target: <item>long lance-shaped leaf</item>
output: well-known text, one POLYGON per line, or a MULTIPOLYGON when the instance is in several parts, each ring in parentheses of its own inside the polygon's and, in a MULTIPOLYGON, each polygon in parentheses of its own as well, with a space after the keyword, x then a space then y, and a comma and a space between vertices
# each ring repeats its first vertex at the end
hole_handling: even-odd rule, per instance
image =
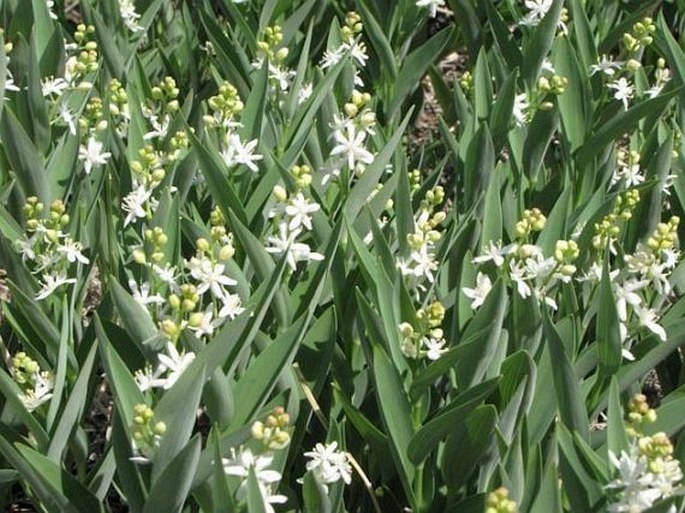
POLYGON ((576 164, 579 169, 585 168, 596 155, 605 150, 606 146, 632 130, 642 118, 663 111, 668 105, 671 100, 683 92, 683 87, 663 92, 655 98, 645 100, 625 111, 620 113, 601 125, 587 141, 581 146, 576 155, 576 164))
POLYGON ((376 387, 377 400, 382 417, 392 443, 393 449, 392 453, 399 471, 400 477, 405 493, 412 505, 416 502, 412 486, 415 475, 415 468, 409 460, 407 449, 414 433, 414 429, 412 425, 411 408, 400 377, 394 365, 383 349, 376 344, 373 348, 373 369, 376 387))
POLYGON ((168 465, 153 485, 142 513, 155 513, 159 512, 180 513, 182 510, 191 487, 193 477, 199 461, 201 446, 201 439, 198 433, 189 442, 168 465))
POLYGON ((452 28, 449 27, 442 30, 431 38, 425 43, 407 56, 397 76, 395 94, 389 104, 387 110, 387 117, 390 121, 399 113, 402 105, 409 94, 419 86, 421 79, 429 67, 440 55, 452 36, 452 28))
POLYGON ((579 381, 571 361, 565 349, 562 341, 555 327, 550 320, 549 314, 545 308, 543 312, 543 328, 548 342, 551 358, 556 368, 553 378, 557 399, 558 409, 562 422, 571 430, 575 430, 585 439, 589 439, 589 426, 587 412, 583 404, 579 381))
POLYGON ((533 29, 533 33, 524 49, 523 56, 522 75, 525 82, 529 88, 533 88, 537 79, 544 60, 552 46, 563 6, 563 0, 554 0, 551 6, 541 22, 533 29))
POLYGON ((399 143, 403 136, 413 110, 411 109, 386 145, 374 159, 352 189, 345 204, 345 215, 351 223, 356 219, 363 207, 367 202, 379 181, 384 171, 386 166, 392 157, 399 143))
POLYGON ((18 182, 26 195, 33 195, 38 197, 40 201, 46 205, 50 205, 52 197, 45 168, 40 155, 37 149, 11 109, 5 108, 0 123, 0 137, 4 149, 18 182))

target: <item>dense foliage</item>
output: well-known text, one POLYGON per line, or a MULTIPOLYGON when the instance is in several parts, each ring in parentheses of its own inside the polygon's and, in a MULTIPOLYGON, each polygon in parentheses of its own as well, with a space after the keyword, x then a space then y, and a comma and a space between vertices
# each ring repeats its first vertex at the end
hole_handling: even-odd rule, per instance
POLYGON ((685 456, 684 267, 679 242, 685 199, 685 54, 679 41, 685 10, 681 1, 517 0, 0 0, 4 52, 0 51, 0 335, 0 500, 6 509, 29 504, 38 511, 231 512, 667 512, 684 512, 681 462, 685 456))

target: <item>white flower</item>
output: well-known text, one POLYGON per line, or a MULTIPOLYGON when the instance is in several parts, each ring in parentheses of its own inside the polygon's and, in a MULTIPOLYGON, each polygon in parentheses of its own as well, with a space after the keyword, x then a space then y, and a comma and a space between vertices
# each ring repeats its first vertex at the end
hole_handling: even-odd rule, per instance
POLYGON ((647 328, 659 337, 662 341, 666 341, 667 337, 666 333, 663 327, 657 323, 657 317, 656 312, 652 309, 651 309, 638 306, 633 309, 638 316, 639 324, 647 328))
POLYGON ((73 114, 69 109, 68 105, 63 102, 60 106, 60 117, 62 121, 68 128, 71 135, 76 135, 77 131, 76 128, 76 120, 73 114))
POLYGON ((166 381, 158 378, 159 374, 165 369, 162 367, 158 367, 157 371, 153 373, 151 365, 147 365, 144 369, 137 370, 134 374, 134 379, 140 391, 143 392, 155 388, 163 387, 166 381))
POLYGON ((240 296, 237 294, 226 294, 221 298, 222 306, 217 315, 218 319, 224 319, 226 318, 233 319, 244 311, 241 300, 240 296))
POLYGON ((232 167, 239 164, 245 164, 252 172, 258 172, 258 168, 254 161, 262 160, 263 156, 258 154, 253 154, 254 150, 258 143, 257 138, 245 144, 243 144, 240 138, 237 134, 230 134, 227 139, 225 147, 221 153, 222 158, 228 167, 232 167))
POLYGON ((514 118, 517 127, 522 127, 526 125, 528 121, 528 109, 530 108, 530 104, 526 93, 522 93, 515 96, 512 114, 514 118))
POLYGON ((48 9, 49 15, 51 19, 56 20, 58 19, 57 15, 54 12, 54 0, 46 0, 46 5, 48 9))
POLYGON ((285 213, 291 217, 288 227, 290 231, 295 231, 303 226, 309 230, 312 230, 311 218, 311 214, 319 210, 321 206, 317 203, 310 203, 304 196, 302 192, 298 192, 294 197, 289 200, 288 204, 285 208, 285 213))
POLYGON ((121 208, 127 214, 124 220, 124 227, 125 227, 137 218, 143 218, 147 217, 146 203, 150 200, 151 195, 151 191, 147 190, 143 185, 140 185, 123 198, 121 208))
POLYGON ((619 319, 623 322, 626 322, 627 318, 627 305, 630 304, 633 308, 637 307, 642 303, 642 299, 640 295, 636 293, 648 284, 646 280, 639 281, 632 279, 626 281, 623 285, 613 284, 613 289, 616 299, 616 306, 619 319))
POLYGON ((53 376, 47 372, 36 372, 34 375, 34 380, 35 382, 33 390, 29 390, 20 396, 21 401, 30 413, 46 402, 53 396, 52 391, 54 384, 53 376))
POLYGON ((510 270, 509 274, 511 279, 516 285, 518 294, 524 299, 531 296, 533 291, 530 286, 526 281, 527 277, 525 273, 525 268, 519 263, 512 260, 510 263, 510 270))
POLYGON ((601 72, 610 77, 614 75, 617 69, 620 69, 624 63, 617 61, 610 60, 606 55, 602 55, 600 61, 596 64, 590 66, 590 76, 591 76, 599 72, 601 72))
MULTIPOLYGON (((341 48, 345 51, 350 51, 350 54, 360 67, 364 67, 368 58, 366 51, 366 45, 362 42, 354 42, 350 43, 344 43, 341 48)), ((363 86, 363 82, 361 85, 363 86)), ((356 83, 356 76, 355 81, 356 83)))
POLYGON ((445 4, 444 0, 416 0, 416 7, 427 7, 429 10, 429 17, 436 17, 437 13, 437 9, 444 6, 445 4))
POLYGON ((199 336, 210 336, 214 333, 215 323, 212 322, 213 312, 209 309, 203 313, 199 323, 196 325, 189 325, 189 329, 195 332, 199 336))
POLYGON ((120 15, 125 25, 130 31, 135 32, 143 31, 145 29, 137 23, 140 18, 140 14, 136 13, 135 6, 131 0, 119 0, 119 5, 120 15))
POLYGON ((193 257, 186 262, 186 266, 190 271, 192 277, 199 282, 197 289, 197 293, 201 295, 209 289, 215 297, 222 297, 226 294, 223 286, 232 286, 238 283, 224 274, 225 264, 214 263, 208 258, 203 256, 202 258, 193 257))
POLYGON ((364 141, 367 135, 364 131, 357 133, 354 125, 350 124, 342 130, 335 132, 334 137, 338 143, 331 151, 331 156, 342 155, 346 157, 348 166, 350 170, 354 170, 358 161, 364 164, 370 164, 374 159, 374 155, 367 150, 364 146, 364 141))
POLYGON ((166 137, 171 121, 170 115, 164 115, 161 121, 160 121, 158 116, 148 110, 144 110, 143 114, 148 120, 152 126, 152 130, 148 132, 143 136, 144 140, 148 140, 160 137, 162 138, 166 137))
POLYGON ((619 166, 612 175, 611 186, 623 179, 625 180, 625 186, 628 188, 637 186, 644 182, 645 178, 641 173, 641 169, 639 164, 635 164, 631 165, 619 166))
POLYGON ((64 241, 58 245, 56 249, 59 253, 63 254, 70 263, 74 263, 77 261, 85 265, 89 264, 89 259, 83 255, 81 251, 82 247, 81 243, 77 241, 74 241, 67 237, 64 241))
POLYGON ((239 498, 246 496, 247 480, 251 467, 254 471, 264 503, 265 510, 269 513, 273 513, 274 509, 270 504, 286 503, 287 497, 280 495, 271 494, 271 486, 277 483, 281 480, 281 474, 274 470, 267 468, 273 463, 273 456, 264 454, 255 456, 249 448, 244 448, 236 455, 235 449, 231 448, 231 459, 222 458, 222 462, 224 470, 227 475, 236 476, 242 478, 238 494, 239 498))
POLYGON ((514 252, 518 249, 518 245, 515 243, 509 244, 506 246, 502 247, 502 240, 495 242, 489 241, 487 247, 482 249, 482 255, 477 257, 472 260, 472 263, 483 263, 491 260, 497 267, 501 267, 503 264, 506 256, 514 252))
POLYGON ((292 80, 296 74, 294 71, 269 64, 269 79, 277 84, 279 88, 282 92, 286 92, 290 86, 292 80))
POLYGON ((432 284, 434 280, 433 272, 438 269, 438 263, 435 258, 435 256, 429 249, 427 245, 423 245, 419 249, 412 251, 409 258, 412 266, 412 274, 417 277, 426 277, 432 284))
POLYGON ((77 279, 71 278, 67 278, 66 271, 61 271, 55 274, 48 274, 44 275, 44 280, 42 283, 42 287, 36 296, 36 300, 40 300, 44 299, 54 292, 56 289, 65 284, 71 283, 75 283, 77 279))
POLYGON ((447 350, 444 346, 445 346, 446 342, 444 339, 438 339, 430 337, 425 337, 421 340, 423 348, 426 352, 426 356, 429 360, 434 361, 439 359, 447 350))
POLYGON ((327 50, 325 51, 319 64, 319 66, 322 70, 331 67, 335 66, 342 58, 346 49, 342 46, 341 46, 333 50, 327 50))
POLYGON ((153 270, 159 279, 163 282, 175 289, 176 285, 177 269, 169 264, 167 264, 163 268, 155 264, 153 266, 153 270))
POLYGON ((475 288, 462 287, 463 294, 470 299, 472 299, 471 308, 475 310, 483 304, 488 294, 492 288, 492 284, 490 278, 486 275, 480 272, 478 272, 476 279, 476 284, 475 288))
POLYGON ((128 283, 133 299, 147 310, 147 305, 152 304, 163 304, 166 300, 159 294, 150 295, 150 282, 143 282, 139 287, 135 280, 129 278, 128 283))
POLYGON ((334 441, 329 444, 325 445, 317 443, 313 450, 303 454, 311 460, 306 464, 306 469, 313 472, 324 484, 329 484, 334 483, 342 479, 346 484, 350 484, 352 470, 345 453, 337 450, 337 442, 334 441))
POLYGON ((182 374, 192 362, 195 358, 195 354, 191 352, 186 354, 185 352, 179 353, 175 346, 172 342, 168 342, 166 347, 167 349, 168 355, 161 353, 157 355, 161 369, 169 371, 163 385, 164 390, 172 387, 175 382, 180 378, 182 374))
POLYGON ((539 24, 552 6, 553 0, 525 0, 525 6, 530 10, 519 24, 529 26, 535 26, 539 24))
POLYGON ((627 109, 629 104, 629 100, 633 98, 634 92, 634 87, 626 78, 622 77, 608 84, 607 87, 614 90, 614 99, 618 100, 623 102, 624 108, 627 109))
POLYGON ((42 93, 45 97, 54 95, 58 97, 63 94, 64 90, 68 88, 68 82, 62 78, 56 78, 52 76, 44 79, 41 82, 42 93))
POLYGON ((298 92, 298 105, 302 104, 310 98, 313 92, 313 84, 311 83, 303 84, 298 92))
POLYGON ((323 260, 324 256, 316 252, 312 252, 310 247, 306 244, 298 243, 294 241, 299 232, 290 232, 286 223, 279 223, 279 229, 278 236, 269 236, 267 239, 269 246, 265 248, 267 252, 275 254, 286 254, 286 259, 288 264, 293 271, 296 270, 297 262, 302 261, 318 261, 323 260))
POLYGON ((105 165, 111 156, 111 153, 102 151, 103 147, 102 143, 91 137, 88 140, 87 146, 81 145, 79 149, 79 159, 84 161, 84 167, 87 175, 89 174, 94 166, 105 165))

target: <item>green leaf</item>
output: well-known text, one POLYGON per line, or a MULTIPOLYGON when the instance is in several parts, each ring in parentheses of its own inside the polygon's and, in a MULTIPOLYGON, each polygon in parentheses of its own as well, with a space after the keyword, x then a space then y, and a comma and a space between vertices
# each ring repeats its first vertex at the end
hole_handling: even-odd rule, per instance
POLYGON ((464 189, 464 194, 467 199, 466 208, 470 207, 474 203, 478 200, 482 191, 486 190, 489 185, 489 181, 495 167, 495 158, 494 147, 492 139, 487 123, 482 122, 469 145, 466 153, 465 166, 464 189))
POLYGON ((580 147, 575 156, 576 166, 581 169, 586 167, 595 156, 606 149, 606 147, 624 134, 632 131, 641 119, 649 115, 653 115, 664 111, 672 99, 683 92, 682 88, 663 92, 654 98, 641 101, 627 110, 621 112, 592 130, 593 135, 580 147))
POLYGON ((522 76, 529 89, 534 89, 541 68, 544 60, 552 46, 556 33, 563 5, 563 0, 554 0, 551 6, 542 20, 537 26, 533 28, 532 33, 524 48, 523 53, 522 76))
POLYGON ((618 455, 629 446, 624 419, 623 409, 621 405, 619 387, 617 377, 612 376, 609 392, 609 401, 607 415, 607 441, 609 450, 618 455))
POLYGON ((331 513, 332 511, 330 501, 326 490, 322 484, 316 479, 313 473, 310 471, 305 474, 303 480, 302 491, 304 502, 303 513, 331 513))
POLYGON ((113 395, 121 417, 127 428, 132 424, 134 413, 134 409, 137 404, 145 404, 145 401, 131 373, 109 340, 105 332, 99 317, 96 312, 93 320, 100 349, 100 356, 108 378, 109 384, 112 387, 113 395))
POLYGON ((37 196, 44 205, 50 205, 52 197, 47 178, 47 173, 44 167, 40 154, 11 109, 5 107, 0 123, 0 137, 5 152, 19 184, 25 194, 37 196))
POLYGON ((216 152, 209 151, 199 140, 192 131, 188 130, 189 137, 191 145, 196 153, 199 166, 206 180, 215 203, 221 208, 223 214, 227 217, 229 209, 232 210, 242 223, 246 224, 248 221, 240 199, 227 178, 228 172, 225 165, 216 152))
MULTIPOLYGON (((298 348, 306 327, 306 316, 303 315, 278 337, 274 340, 255 358, 250 363, 247 369, 234 386, 234 394, 239 400, 236 405, 235 413, 232 425, 236 428, 247 423, 266 401, 274 388, 280 375, 292 365, 292 360, 298 348)), ((330 337, 333 324, 332 310, 328 309, 326 319, 328 324, 324 326, 325 332, 320 335, 330 337)), ((316 322, 308 333, 309 337, 315 330, 322 329, 322 325, 316 322)))
POLYGON ((558 38, 552 49, 552 61, 556 71, 561 76, 567 77, 568 83, 563 94, 556 96, 556 102, 558 103, 561 120, 565 135, 570 143, 570 150, 575 151, 584 143, 587 133, 590 105, 591 92, 589 88, 587 68, 581 68, 573 48, 567 38, 558 38))
POLYGON ((404 119, 391 138, 376 156, 373 161, 365 170, 350 192, 345 205, 345 213, 348 220, 353 221, 356 219, 363 207, 368 201, 371 195, 383 174, 387 165, 395 152, 401 140, 412 113, 411 108, 404 119))
POLYGON ((553 380, 561 422, 571 430, 575 430, 586 440, 589 436, 589 426, 587 412, 582 401, 583 396, 580 389, 579 380, 557 330, 552 323, 548 311, 543 309, 543 329, 548 342, 551 359, 554 363, 555 371, 553 375, 553 380))
POLYGON ((497 352, 503 332, 502 327, 507 309, 508 297, 505 285, 500 278, 493 286, 485 300, 462 334, 462 340, 470 342, 459 345, 461 357, 457 362, 456 371, 458 386, 468 388, 481 382, 485 376, 494 356, 497 352), (483 333, 483 337, 479 339, 472 338, 475 333, 483 333))
POLYGON ((261 488, 256 476, 256 470, 254 466, 251 466, 248 472, 247 487, 247 509, 248 513, 267 513, 267 510, 265 506, 265 498, 262 494, 261 488))
POLYGON ((609 259, 605 257, 605 262, 599 287, 598 310, 596 329, 597 349, 599 362, 598 379, 608 379, 619 369, 622 359, 622 346, 616 300, 612 290, 609 263, 609 259))
POLYGON ((443 478, 447 483, 450 490, 456 491, 464 484, 482 461, 489 456, 489 448, 492 442, 497 420, 497 411, 493 405, 483 405, 468 414, 462 421, 456 424, 447 439, 441 461, 441 469, 443 478))
POLYGON ((386 110, 387 118, 391 120, 396 117, 399 112, 401 107, 408 95, 418 87, 422 78, 431 64, 438 58, 452 36, 452 28, 449 27, 442 30, 433 36, 421 46, 408 55, 404 61, 400 70, 397 75, 395 93, 386 110))
POLYGON ((178 380, 164 395, 154 409, 155 420, 164 422, 168 428, 160 442, 159 448, 155 456, 152 471, 152 482, 153 486, 163 480, 166 471, 173 466, 176 459, 186 446, 194 428, 197 411, 201 397, 207 369, 202 365, 188 367, 182 374, 178 380))
POLYGON ((86 359, 81 366, 80 371, 59 418, 50 434, 50 442, 47 453, 48 458, 56 462, 60 461, 64 450, 70 439, 74 429, 81 419, 87 405, 86 402, 89 391, 88 385, 90 384, 97 350, 97 344, 93 344, 86 359))
MULTIPOLYGON (((104 511, 102 505, 81 482, 63 469, 59 465, 33 449, 23 444, 15 444, 16 449, 26 461, 39 474, 41 479, 57 493, 51 493, 53 497, 60 495, 67 499, 70 506, 69 510, 73 510, 82 513, 104 511)), ((23 476, 33 484, 37 481, 25 475, 23 476)), ((60 508, 59 511, 68 511, 60 508)))
POLYGON ((112 277, 110 284, 111 295, 124 327, 127 332, 136 343, 141 343, 153 339, 158 335, 159 331, 151 319, 149 314, 123 287, 116 278, 112 277))
POLYGON ((408 456, 413 463, 418 464, 425 460, 441 441, 454 431, 455 426, 462 424, 468 415, 496 389, 499 382, 499 377, 481 383, 467 389, 454 400, 436 414, 436 416, 422 426, 412 438, 408 446, 408 456))
POLYGON ((543 110, 538 110, 535 114, 529 126, 527 135, 524 142, 522 159, 523 169, 533 184, 535 184, 546 153, 559 123, 559 116, 556 110, 549 111, 543 110))
POLYGON ((511 126, 512 117, 516 94, 516 84, 518 77, 518 70, 514 69, 509 75, 498 91, 498 94, 493 106, 489 121, 489 126, 492 127, 492 137, 496 150, 499 150, 506 140, 507 135, 511 126))
POLYGON ((479 122, 488 119, 494 95, 492 85, 493 79, 488 64, 488 55, 485 47, 482 47, 479 53, 474 67, 473 86, 474 102, 476 118, 479 122))
POLYGON ((199 460, 201 447, 201 437, 198 432, 188 443, 170 462, 150 489, 150 493, 146 501, 143 513, 170 512, 168 513, 181 512, 187 498, 199 460))
POLYGON ((376 387, 377 400, 383 421, 392 442, 393 456, 396 462, 405 493, 409 501, 413 504, 416 500, 413 493, 412 484, 415 473, 415 468, 409 461, 407 449, 414 433, 411 421, 411 408, 400 377, 395 367, 383 349, 376 345, 373 349, 373 370, 376 387))
POLYGON ((381 71, 389 73, 389 78, 393 80, 397 78, 398 71, 393 50, 383 29, 372 13, 367 0, 359 0, 358 5, 365 28, 365 33, 368 37, 372 47, 379 58, 381 71))
POLYGON ((48 107, 46 99, 42 93, 41 78, 37 45, 36 41, 39 37, 34 26, 31 36, 29 52, 29 66, 27 92, 33 135, 33 140, 40 152, 44 154, 50 145, 50 126, 48 112, 48 107))

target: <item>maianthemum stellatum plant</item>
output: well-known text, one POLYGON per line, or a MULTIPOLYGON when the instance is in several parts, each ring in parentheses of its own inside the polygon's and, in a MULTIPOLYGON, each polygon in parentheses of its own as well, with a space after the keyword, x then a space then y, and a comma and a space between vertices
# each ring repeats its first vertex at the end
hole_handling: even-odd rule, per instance
POLYGON ((685 199, 685 54, 678 39, 685 27, 685 6, 679 1, 487 0, 0 0, 0 99, 0 432, 0 498, 3 508, 55 512, 518 512, 683 512, 685 504, 681 463, 685 454, 684 267, 679 244, 685 199), (416 124, 430 126, 422 138, 415 135, 416 124), (457 63, 457 73, 445 73, 445 62, 457 63))

